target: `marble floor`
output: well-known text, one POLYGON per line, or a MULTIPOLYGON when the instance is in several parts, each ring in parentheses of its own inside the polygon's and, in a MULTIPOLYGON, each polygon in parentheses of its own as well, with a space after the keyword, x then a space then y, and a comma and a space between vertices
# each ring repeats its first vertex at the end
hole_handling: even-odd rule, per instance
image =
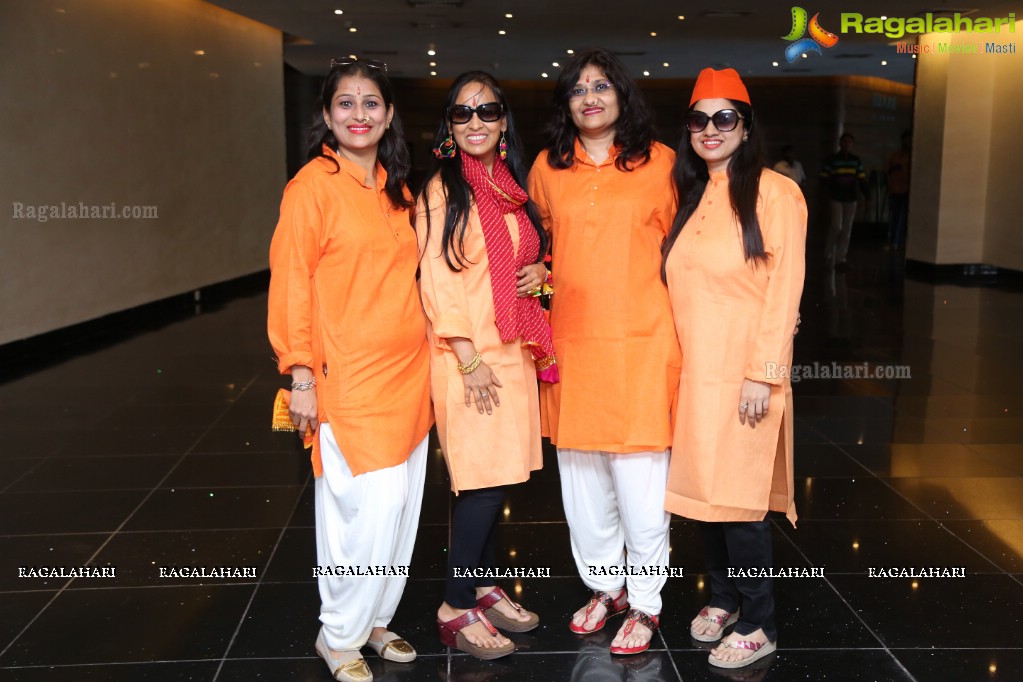
MULTIPOLYGON (((869 243, 856 246, 846 273, 827 273, 812 254, 795 360, 813 373, 795 384, 797 528, 774 519, 775 565, 823 568, 823 577, 776 580, 779 651, 755 668, 728 676, 707 666, 707 653, 689 638, 687 623, 708 598, 696 528, 684 519, 672 520, 672 562, 686 571, 665 586, 663 622, 649 653, 613 660, 606 649, 617 623, 598 635, 580 638, 567 631, 567 618, 588 598, 569 553, 555 457, 548 447, 543 470, 511 493, 499 532, 503 566, 550 567, 551 578, 510 582, 504 586, 543 618, 539 630, 513 637, 520 649, 509 658, 483 663, 440 645, 433 616, 441 598, 451 502, 443 460, 432 445, 421 521, 408 587, 393 624, 420 652, 413 665, 390 664, 366 652, 377 680, 538 680, 792 680, 962 682, 1023 679, 1023 475, 1023 292, 1011 287, 937 284, 906 278, 897 255, 869 243), (822 378, 823 371, 865 366, 901 378, 822 378), (965 577, 900 577, 900 568, 962 568, 965 577), (870 570, 895 568, 896 577, 870 577, 870 570)), ((329 672, 312 649, 317 630, 312 480, 306 456, 292 435, 269 431, 270 404, 280 381, 264 333, 265 294, 249 293, 140 323, 117 318, 125 328, 8 366, 0 398, 0 681, 330 680, 329 672), (204 578, 160 577, 160 569, 173 566, 255 567, 255 577, 204 578), (38 568, 87 565, 117 569, 115 577, 42 577, 38 568)))

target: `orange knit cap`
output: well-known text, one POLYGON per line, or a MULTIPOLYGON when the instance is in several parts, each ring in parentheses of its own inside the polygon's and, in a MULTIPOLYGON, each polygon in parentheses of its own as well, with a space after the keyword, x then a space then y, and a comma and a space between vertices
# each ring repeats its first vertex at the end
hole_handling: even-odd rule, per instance
POLYGON ((696 82, 690 103, 690 107, 701 99, 715 99, 719 98, 735 100, 751 104, 747 90, 737 71, 731 68, 720 70, 715 70, 711 68, 705 68, 700 73, 696 82))

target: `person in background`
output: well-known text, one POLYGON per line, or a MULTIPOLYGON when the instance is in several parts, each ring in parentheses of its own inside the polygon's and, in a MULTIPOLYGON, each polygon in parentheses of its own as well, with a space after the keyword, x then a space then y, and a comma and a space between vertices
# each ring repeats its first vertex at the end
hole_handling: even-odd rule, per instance
POLYGON ((617 57, 605 49, 578 51, 562 68, 554 90, 555 115, 549 126, 550 143, 533 164, 529 180, 530 193, 552 238, 552 269, 556 291, 551 302, 551 322, 562 382, 543 386, 542 415, 546 434, 557 447, 563 500, 576 566, 592 597, 570 620, 570 631, 584 635, 602 630, 607 619, 626 610, 629 614, 609 647, 615 655, 645 652, 658 626, 664 575, 628 575, 607 568, 668 566, 670 516, 665 512, 662 494, 667 478, 672 412, 681 360, 665 286, 660 280, 660 249, 677 206, 670 175, 675 153, 655 140, 651 114, 638 87, 617 57))
POLYGON ((841 271, 846 270, 846 261, 856 209, 859 191, 865 192, 867 186, 866 175, 859 157, 851 153, 855 140, 852 134, 844 133, 839 139, 839 151, 825 159, 822 165, 821 176, 825 182, 830 204, 830 224, 825 249, 825 257, 828 267, 841 271))
POLYGON ((709 664, 723 668, 741 668, 775 651, 777 638, 772 579, 765 577, 729 577, 728 567, 772 568, 772 527, 766 518, 769 511, 783 512, 794 525, 797 517, 793 497, 793 407, 789 370, 804 278, 807 211, 803 195, 793 181, 763 167, 760 158, 760 129, 746 88, 735 69, 703 69, 695 83, 674 173, 681 205, 663 249, 663 267, 683 359, 666 502, 668 511, 698 521, 711 585, 711 601, 691 622, 691 637, 702 642, 723 641, 709 656, 709 664), (726 627, 734 623, 735 629, 722 639, 726 627))
POLYGON ((429 320, 432 392, 439 436, 456 499, 452 517, 448 575, 443 602, 436 614, 442 643, 486 660, 513 653, 515 645, 495 628, 522 633, 537 628, 540 618, 512 601, 492 579, 456 575, 457 570, 495 569, 496 526, 509 486, 529 479, 531 471, 542 468, 538 380, 558 381, 549 327, 538 299, 530 294, 546 281, 547 237, 523 187, 526 178, 520 144, 504 92, 490 73, 475 71, 460 74, 450 87, 436 139, 435 161, 419 200, 416 223, 420 243, 423 305, 429 320))
POLYGON ((892 248, 900 249, 904 246, 908 219, 912 138, 911 130, 906 130, 901 137, 900 148, 894 151, 890 157, 886 166, 890 219, 888 242, 892 248))
POLYGON ((773 170, 792 179, 803 190, 806 180, 806 175, 802 164, 794 156, 794 150, 792 145, 785 145, 781 151, 781 159, 774 164, 773 170))
MULTIPOLYGON (((319 566, 408 567, 417 531, 424 483, 428 434, 432 421, 429 390, 429 356, 425 322, 416 285, 418 250, 409 215, 413 202, 404 181, 411 166, 384 63, 370 60, 333 61, 321 90, 321 108, 311 133, 309 161, 286 186, 270 251, 268 331, 281 374, 291 374, 290 418, 300 434, 312 433, 317 557, 319 566)), ((416 650, 388 628, 407 581, 403 575, 359 577, 318 576, 322 624, 314 646, 336 681, 366 682, 374 677, 358 650, 367 645, 388 661, 411 662, 416 650)))

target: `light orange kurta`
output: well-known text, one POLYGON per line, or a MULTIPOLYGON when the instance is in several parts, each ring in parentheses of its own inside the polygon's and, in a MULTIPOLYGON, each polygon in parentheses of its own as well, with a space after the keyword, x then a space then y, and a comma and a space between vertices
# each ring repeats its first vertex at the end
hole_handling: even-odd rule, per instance
MULTIPOLYGON (((363 169, 328 150, 341 169, 322 157, 310 161, 286 186, 270 251, 271 276, 268 312, 268 332, 282 374, 299 364, 315 371, 319 421, 329 423, 353 476, 404 463, 415 446, 426 436, 433 421, 429 399, 429 360, 424 319, 416 285, 418 251, 408 209, 395 209, 384 192, 386 173, 381 167, 377 173, 375 189, 366 185, 363 169)), ((321 472, 318 438, 314 440, 313 465, 317 477, 321 472)))
POLYGON ((677 206, 671 172, 675 156, 665 145, 654 143, 650 161, 627 172, 616 169, 614 152, 601 164, 594 163, 577 140, 573 167, 557 171, 548 164, 546 151, 540 154, 529 175, 530 193, 552 238, 552 269, 555 291, 550 308, 553 338, 561 380, 557 385, 543 385, 541 401, 544 432, 558 447, 619 453, 664 450, 672 443, 671 418, 681 362, 666 289, 660 278, 660 246, 670 227, 677 206))
MULTIPOLYGON (((453 492, 519 483, 528 480, 531 471, 543 468, 536 369, 530 351, 522 346, 521 338, 508 343, 502 342, 496 324, 489 262, 479 217, 475 205, 471 209, 464 244, 465 257, 469 264, 457 273, 450 269, 440 249, 446 208, 441 182, 435 177, 428 185, 431 224, 428 244, 425 202, 420 200, 416 224, 423 256, 420 264, 422 299, 429 323, 431 383, 438 434, 448 467, 453 492), (501 405, 495 406, 492 414, 479 414, 475 401, 465 406, 463 379, 456 366, 458 361, 445 339, 456 337, 469 338, 503 386, 497 390, 501 405)), ((519 239, 517 221, 512 213, 505 216, 516 252, 519 239)))
POLYGON ((726 172, 713 173, 697 210, 683 228, 666 261, 668 287, 683 357, 678 410, 665 504, 667 511, 702 521, 760 521, 769 510, 784 512, 794 525, 797 517, 793 500, 793 449, 792 392, 789 377, 795 325, 804 281, 807 210, 801 191, 790 179, 766 169, 761 176, 757 213, 769 261, 755 266, 745 260, 740 225, 731 210, 726 172), (744 378, 772 384, 768 416, 753 429, 739 422, 740 391, 744 378))

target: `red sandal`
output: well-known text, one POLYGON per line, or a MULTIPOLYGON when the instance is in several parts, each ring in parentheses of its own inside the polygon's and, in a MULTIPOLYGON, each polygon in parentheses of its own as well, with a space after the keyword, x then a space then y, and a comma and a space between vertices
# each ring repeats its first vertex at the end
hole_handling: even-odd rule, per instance
POLYGON ((609 651, 613 654, 624 655, 632 655, 641 653, 649 649, 650 643, 655 633, 659 626, 659 616, 651 616, 643 612, 636 609, 630 609, 625 626, 622 631, 623 637, 628 637, 632 632, 637 622, 648 628, 651 632, 650 639, 642 645, 634 647, 621 647, 611 646, 609 651))
POLYGON ((539 616, 525 609, 520 605, 512 601, 501 587, 495 587, 492 591, 477 599, 476 607, 483 612, 493 625, 500 629, 518 633, 531 631, 539 626, 539 616), (522 621, 506 616, 492 607, 501 601, 504 598, 520 614, 527 614, 530 618, 526 621, 522 621))
POLYGON ((569 625, 571 632, 578 634, 591 634, 602 630, 608 619, 625 611, 629 608, 627 589, 623 589, 621 593, 617 598, 613 598, 604 591, 595 591, 587 605, 583 624, 578 626, 571 621, 569 625), (603 605, 606 611, 605 616, 591 629, 586 629, 584 626, 593 610, 599 604, 603 605))
POLYGON ((460 631, 476 622, 482 622, 493 637, 497 637, 499 633, 478 608, 473 608, 462 615, 449 621, 437 620, 439 635, 442 643, 447 646, 464 652, 481 659, 487 660, 499 658, 515 652, 515 644, 509 641, 506 645, 498 647, 483 647, 472 643, 460 631))

